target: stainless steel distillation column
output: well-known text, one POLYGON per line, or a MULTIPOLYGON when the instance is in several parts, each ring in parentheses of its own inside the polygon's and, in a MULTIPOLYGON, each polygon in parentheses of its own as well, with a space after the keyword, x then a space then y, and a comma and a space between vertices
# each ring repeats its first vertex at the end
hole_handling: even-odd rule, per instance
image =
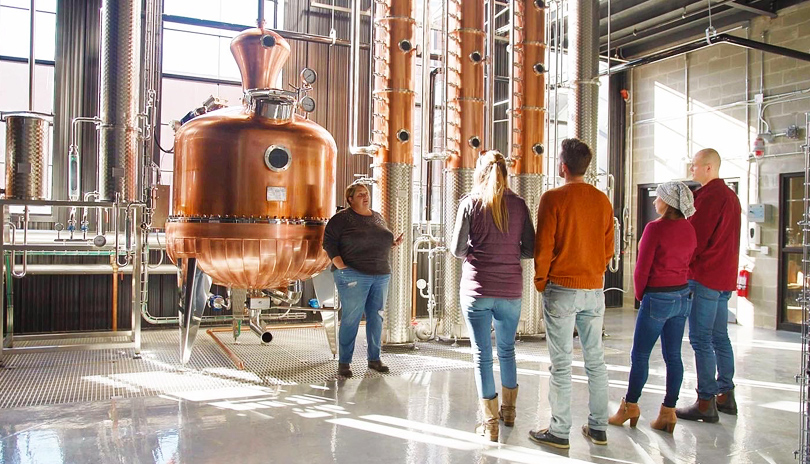
MULTIPOLYGON (((569 136, 576 137, 588 145, 595 154, 598 137, 598 126, 597 121, 599 90, 598 92, 599 8, 598 2, 591 0, 571 0, 569 6, 568 24, 570 25, 568 50, 569 54, 569 69, 573 74, 570 80, 571 90, 569 108, 569 136)), ((597 180, 597 160, 595 155, 585 173, 585 181, 595 186, 597 180)))
MULTIPOLYGON (((447 158, 445 174, 444 231, 447 243, 450 242, 460 199, 472 189, 475 163, 480 152, 483 148, 485 102, 484 79, 485 40, 486 34, 484 28, 484 0, 447 0, 447 50, 446 59, 447 99, 447 129, 445 142, 447 158)), ((458 338, 466 335, 466 325, 462 318, 459 297, 459 289, 462 262, 449 252, 445 254, 444 277, 444 310, 442 324, 444 336, 458 338)))
POLYGON ((140 200, 140 192, 137 187, 139 170, 138 161, 139 135, 138 122, 141 46, 141 2, 126 0, 105 0, 102 7, 101 82, 100 110, 101 114, 98 180, 98 186, 102 200, 114 201, 118 192, 122 201, 133 202, 140 200))
MULTIPOLYGON (((544 182, 543 166, 545 117, 546 113, 545 100, 545 55, 546 51, 545 34, 545 2, 541 0, 511 0, 510 45, 510 55, 511 61, 509 86, 510 92, 510 111, 508 115, 509 156, 512 162, 511 182, 513 190, 525 200, 531 215, 533 223, 537 228, 537 213, 544 182)), ((521 317, 518 334, 532 335, 545 333, 542 317, 542 295, 535 290, 533 260, 522 260, 523 274, 523 287, 521 317)))
POLYGON ((395 235, 404 234, 402 244, 393 248, 391 260, 392 272, 388 295, 382 341, 387 344, 408 343, 414 341, 410 325, 411 314, 412 276, 411 267, 413 243, 412 196, 413 170, 413 111, 415 99, 415 83, 413 77, 415 23, 415 12, 413 0, 374 0, 374 4, 372 49, 373 55, 372 130, 371 144, 377 148, 372 167, 375 184, 373 188, 373 205, 379 205, 380 212, 395 235))

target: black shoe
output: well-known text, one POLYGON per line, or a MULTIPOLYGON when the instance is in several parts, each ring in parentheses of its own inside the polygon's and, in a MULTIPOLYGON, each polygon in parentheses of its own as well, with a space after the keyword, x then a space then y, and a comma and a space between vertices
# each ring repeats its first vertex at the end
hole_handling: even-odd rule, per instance
POLYGON ((570 449, 569 439, 561 438, 554 436, 547 428, 539 431, 530 431, 529 434, 530 439, 535 442, 542 445, 546 445, 561 449, 570 449))
POLYGON ((726 414, 733 415, 737 415, 738 412, 737 405, 735 398, 734 390, 733 388, 726 392, 718 394, 716 397, 716 406, 718 411, 726 414))
POLYGON ((389 373, 389 367, 385 365, 380 361, 382 360, 378 360, 376 361, 369 361, 368 364, 368 368, 376 371, 382 373, 389 373))
POLYGON ((350 368, 350 364, 346 363, 339 363, 338 366, 338 375, 343 377, 348 378, 352 377, 353 374, 350 368))
POLYGON ((602 431, 593 429, 586 425, 583 425, 581 430, 584 436, 591 440, 594 444, 601 445, 607 445, 607 440, 606 431, 602 431))
POLYGON ((718 409, 716 403, 715 397, 713 396, 708 400, 698 399, 696 402, 689 406, 684 408, 676 408, 676 414, 677 418, 684 420, 696 421, 701 420, 708 423, 715 423, 719 421, 718 409))

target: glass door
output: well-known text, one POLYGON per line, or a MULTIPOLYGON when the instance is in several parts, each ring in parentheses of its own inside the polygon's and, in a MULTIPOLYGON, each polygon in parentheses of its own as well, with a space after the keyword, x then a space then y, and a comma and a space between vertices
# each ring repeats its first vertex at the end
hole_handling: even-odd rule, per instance
POLYGON ((780 307, 777 323, 777 328, 781 330, 799 331, 802 323, 802 306, 797 300, 802 288, 802 229, 798 222, 803 221, 803 187, 804 177, 803 173, 780 174, 780 217, 779 258, 778 299, 780 307))

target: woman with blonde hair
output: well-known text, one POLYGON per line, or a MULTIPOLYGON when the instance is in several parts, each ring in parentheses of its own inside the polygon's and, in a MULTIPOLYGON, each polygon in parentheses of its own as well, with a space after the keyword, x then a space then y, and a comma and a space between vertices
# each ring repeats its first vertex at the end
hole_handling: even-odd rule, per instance
POLYGON ((506 426, 513 426, 516 415, 515 405, 518 389, 514 348, 515 337, 521 309, 522 283, 522 270, 520 260, 533 258, 534 240, 534 229, 526 202, 508 188, 506 159, 498 151, 487 151, 479 157, 474 175, 474 186, 472 192, 460 201, 450 248, 455 256, 464 259, 460 289, 460 302, 471 340, 477 388, 484 420, 477 428, 477 433, 497 442, 499 434, 499 415, 506 426), (493 375, 493 364, 491 330, 493 318, 499 362, 503 404, 500 410, 493 375))

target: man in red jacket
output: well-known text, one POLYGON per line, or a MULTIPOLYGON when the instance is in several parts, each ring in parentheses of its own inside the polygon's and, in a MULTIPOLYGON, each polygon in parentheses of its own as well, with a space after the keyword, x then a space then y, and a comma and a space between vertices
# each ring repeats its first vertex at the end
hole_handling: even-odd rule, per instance
POLYGON ((719 421, 718 411, 736 415, 737 407, 734 397, 734 357, 728 334, 728 302, 735 287, 739 256, 741 217, 741 207, 736 194, 719 178, 720 156, 715 149, 703 149, 695 155, 691 168, 693 179, 702 185, 694 195, 696 212, 689 220, 696 232, 697 244, 689 269, 689 284, 692 294, 690 298, 689 333, 690 343, 694 350, 698 381, 698 400, 687 408, 676 408, 677 418, 688 420, 719 421))

